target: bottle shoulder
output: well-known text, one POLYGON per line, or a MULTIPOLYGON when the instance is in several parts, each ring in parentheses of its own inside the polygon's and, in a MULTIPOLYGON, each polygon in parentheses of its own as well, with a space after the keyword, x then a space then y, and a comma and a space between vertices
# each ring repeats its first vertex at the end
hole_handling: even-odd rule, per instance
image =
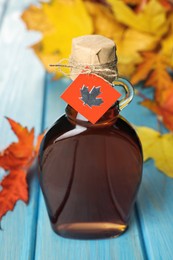
POLYGON ((140 140, 137 134, 137 133, 132 125, 123 117, 119 115, 115 125, 114 126, 114 127, 118 127, 120 133, 123 133, 127 136, 131 138, 130 139, 134 141, 134 142, 138 147, 140 151, 141 155, 142 153, 142 145, 140 140))
POLYGON ((52 144, 56 142, 77 136, 79 138, 83 136, 89 135, 91 136, 93 135, 95 139, 97 135, 110 136, 114 136, 119 135, 120 138, 128 140, 136 144, 142 153, 142 151, 141 144, 139 139, 135 130, 126 119, 125 120, 122 116, 118 116, 116 122, 110 126, 94 127, 88 127, 88 128, 81 125, 76 124, 76 125, 70 122, 65 114, 57 120, 53 125, 53 126, 49 128, 44 137, 41 145, 40 152, 41 157, 43 152, 43 151, 52 144))
POLYGON ((63 114, 60 118, 55 121, 55 122, 46 132, 41 143, 39 153, 39 163, 41 164, 42 159, 43 155, 43 152, 50 146, 54 143, 55 139, 62 135, 66 132, 69 131, 74 128, 70 122, 68 120, 65 114, 63 114))

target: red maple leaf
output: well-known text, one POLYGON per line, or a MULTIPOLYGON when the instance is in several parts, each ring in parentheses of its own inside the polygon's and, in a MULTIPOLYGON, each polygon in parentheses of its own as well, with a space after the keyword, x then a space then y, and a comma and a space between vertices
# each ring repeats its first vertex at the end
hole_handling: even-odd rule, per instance
POLYGON ((36 157, 38 153, 39 146, 43 136, 43 134, 38 136, 36 145, 34 145, 34 129, 29 130, 25 127, 21 126, 20 124, 9 118, 6 118, 10 124, 13 131, 18 138, 18 142, 10 144, 5 150, 0 153, 0 165, 4 170, 10 172, 0 183, 3 189, 0 192, 0 220, 8 211, 13 209, 17 201, 20 200, 24 201, 26 204, 28 201, 28 187, 26 179, 26 175, 29 168, 33 162, 36 157))

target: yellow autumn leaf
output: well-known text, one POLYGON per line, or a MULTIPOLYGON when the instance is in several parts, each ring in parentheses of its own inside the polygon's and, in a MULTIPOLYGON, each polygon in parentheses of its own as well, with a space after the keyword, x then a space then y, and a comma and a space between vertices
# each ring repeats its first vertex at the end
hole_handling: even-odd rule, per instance
POLYGON ((137 127, 136 129, 142 143, 144 155, 144 160, 151 159, 149 158, 154 159, 156 167, 163 172, 168 176, 173 178, 173 165, 172 161, 173 147, 173 134, 171 133, 167 133, 162 135, 158 132, 150 128, 146 127, 137 127))
POLYGON ((37 30, 43 32, 43 37, 41 41, 33 46, 33 48, 36 53, 40 58, 47 69, 51 71, 49 64, 53 63, 57 63, 60 59, 69 57, 71 49, 71 43, 73 38, 76 37, 87 34, 93 34, 93 26, 92 21, 88 13, 82 0, 53 0, 48 3, 44 3, 42 2, 40 7, 35 7, 31 6, 23 13, 22 17, 27 25, 28 29, 37 30))
POLYGON ((136 30, 129 28, 117 21, 114 16, 109 7, 97 3, 86 1, 85 4, 88 11, 92 18, 94 27, 94 33, 103 35, 110 38, 114 40, 117 47, 118 64, 119 74, 129 77, 135 71, 136 65, 140 63, 142 59, 140 52, 146 50, 148 51, 154 49, 157 44, 158 38, 152 35, 145 33, 140 32, 136 30))
POLYGON ((169 17, 168 15, 168 22, 167 22, 169 26, 169 29, 167 34, 165 38, 162 40, 161 45, 162 49, 161 47, 161 52, 167 59, 168 64, 173 68, 173 13, 171 13, 169 17))
POLYGON ((121 39, 126 28, 126 26, 125 26, 120 23, 115 19, 114 15, 109 7, 95 2, 86 1, 84 2, 87 10, 92 19, 94 28, 94 33, 97 34, 104 35, 104 36, 112 39, 115 37, 121 39))
POLYGON ((172 68, 173 66, 173 33, 169 35, 168 34, 168 38, 167 36, 162 42, 162 48, 161 52, 166 58, 167 56, 167 61, 172 68))
POLYGON ((127 5, 122 1, 116 0, 108 0, 108 1, 111 5, 117 20, 125 25, 137 30, 141 32, 149 33, 160 37, 161 36, 167 31, 168 27, 168 25, 166 21, 166 9, 164 9, 162 5, 156 0, 151 0, 147 3, 142 11, 138 13, 136 13, 127 5))
POLYGON ((26 23, 28 29, 32 30, 36 30, 46 34, 46 33, 50 33, 54 30, 53 29, 52 25, 48 18, 44 15, 43 10, 41 7, 37 7, 37 6, 32 5, 27 9, 26 9, 22 15, 22 19, 25 21, 25 25, 26 23))
POLYGON ((142 57, 140 53, 141 52, 145 50, 149 51, 153 49, 157 44, 157 40, 154 36, 144 33, 142 33, 133 29, 126 29, 123 34, 121 38, 114 36, 114 40, 117 46, 117 54, 119 58, 118 62, 119 66, 119 73, 125 76, 128 76, 133 75, 132 74, 136 68, 136 65, 142 62, 142 57))

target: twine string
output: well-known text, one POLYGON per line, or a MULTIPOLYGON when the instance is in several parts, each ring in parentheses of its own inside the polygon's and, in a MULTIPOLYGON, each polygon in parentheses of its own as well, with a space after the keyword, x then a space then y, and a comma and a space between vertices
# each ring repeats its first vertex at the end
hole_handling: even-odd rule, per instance
POLYGON ((87 74, 94 73, 100 75, 104 77, 114 77, 116 78, 118 74, 117 64, 117 60, 107 63, 95 65, 91 64, 78 63, 71 59, 62 59, 56 64, 51 64, 48 66, 55 67, 56 67, 57 71, 61 73, 67 77, 79 75, 77 74, 87 74), (69 69, 69 72, 65 71, 65 69, 69 69), (66 64, 63 64, 63 62, 66 62, 66 64))

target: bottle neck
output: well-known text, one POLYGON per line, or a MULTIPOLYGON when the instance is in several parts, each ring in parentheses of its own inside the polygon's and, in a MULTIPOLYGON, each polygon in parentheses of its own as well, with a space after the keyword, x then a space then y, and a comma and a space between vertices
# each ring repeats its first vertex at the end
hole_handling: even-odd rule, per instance
POLYGON ((72 124, 76 125, 80 125, 86 127, 104 127, 109 126, 115 123, 117 119, 119 112, 118 106, 118 102, 116 102, 112 107, 108 109, 102 117, 94 124, 91 123, 91 122, 79 119, 78 116, 79 113, 69 105, 67 106, 65 111, 68 119, 72 124))

